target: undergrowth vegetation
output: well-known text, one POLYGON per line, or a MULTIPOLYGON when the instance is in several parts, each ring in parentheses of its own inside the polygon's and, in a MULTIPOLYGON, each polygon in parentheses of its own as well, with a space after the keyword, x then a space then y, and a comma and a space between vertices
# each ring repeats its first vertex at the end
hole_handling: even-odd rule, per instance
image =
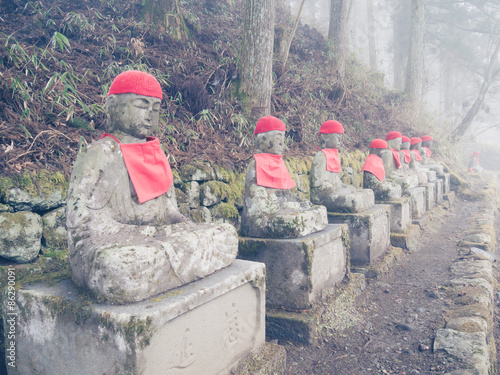
MULTIPOLYGON (((243 1, 182 1, 183 14, 189 33, 187 41, 177 41, 140 19, 141 1, 105 0, 84 0, 77 2, 45 0, 34 1, 10 0, 3 3, 0 41, 0 174, 11 174, 26 170, 61 170, 68 175, 80 145, 99 138, 105 128, 104 98, 114 77, 122 71, 136 69, 147 71, 157 77, 164 91, 163 107, 159 137, 164 144, 175 168, 194 160, 214 161, 231 169, 243 169, 252 152, 253 125, 245 117, 234 95, 241 30, 243 1)), ((384 89, 382 76, 358 64, 352 55, 349 61, 346 81, 341 82, 330 72, 326 51, 326 41, 320 33, 308 26, 300 26, 291 47, 288 67, 284 74, 274 74, 274 89, 272 97, 272 114, 282 119, 287 125, 288 155, 309 155, 313 153, 319 127, 323 121, 334 118, 342 122, 346 130, 346 147, 366 149, 371 139, 384 136, 388 131, 398 130, 411 137, 429 127, 431 123, 425 119, 413 120, 404 106, 402 94, 384 89)), ((293 16, 280 13, 277 22, 287 30, 291 28, 293 16)))

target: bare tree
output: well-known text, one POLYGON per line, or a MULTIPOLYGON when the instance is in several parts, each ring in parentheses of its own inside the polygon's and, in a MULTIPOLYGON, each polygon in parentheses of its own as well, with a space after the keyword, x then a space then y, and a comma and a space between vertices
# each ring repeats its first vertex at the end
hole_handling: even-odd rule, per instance
POLYGON ((348 45, 348 38, 347 31, 349 11, 351 6, 352 0, 331 0, 330 5, 330 16, 328 38, 329 49, 331 54, 332 66, 334 70, 340 79, 344 79, 345 75, 346 61, 346 57, 348 45))
POLYGON ((424 46, 425 24, 425 0, 412 0, 411 7, 411 29, 406 78, 405 92, 408 102, 416 115, 421 109, 423 81, 424 63, 424 46))
POLYGON ((285 43, 283 47, 280 51, 280 56, 279 60, 281 64, 279 74, 283 74, 285 71, 287 62, 292 41, 294 37, 297 27, 299 23, 303 7, 306 0, 302 0, 296 19, 293 27, 287 38, 285 38, 285 43))
POLYGON ((166 31, 175 39, 179 40, 187 38, 187 29, 183 19, 181 9, 179 4, 179 0, 144 0, 143 5, 142 16, 146 22, 157 25, 162 30, 166 31))
POLYGON ((243 39, 241 49, 241 55, 239 63, 239 86, 238 93, 244 109, 250 120, 254 122, 262 116, 270 114, 271 106, 272 80, 272 67, 274 36, 275 16, 275 0, 246 0, 244 14, 244 20, 243 39))

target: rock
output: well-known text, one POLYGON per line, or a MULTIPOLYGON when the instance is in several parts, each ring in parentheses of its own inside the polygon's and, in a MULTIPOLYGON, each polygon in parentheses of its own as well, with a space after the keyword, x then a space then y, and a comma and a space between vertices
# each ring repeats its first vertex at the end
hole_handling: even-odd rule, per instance
POLYGON ((0 213, 0 256, 18 263, 28 263, 34 260, 37 256, 41 248, 42 229, 42 219, 38 214, 26 211, 21 212, 9 213, 0 213))
POLYGON ((475 234, 469 235, 463 238, 463 241, 465 241, 473 243, 490 243, 491 241, 491 236, 487 234, 483 233, 479 233, 475 234))
POLYGON ((207 223, 212 222, 212 216, 209 209, 207 207, 203 207, 199 206, 201 207, 191 209, 188 211, 186 216, 188 217, 195 222, 202 223, 207 223))
POLYGON ((186 183, 183 187, 183 192, 185 193, 186 197, 186 202, 189 206, 191 208, 195 208, 199 207, 200 203, 200 187, 199 183, 195 181, 193 181, 186 183))
POLYGON ((49 212, 42 217, 43 227, 43 238, 45 247, 51 248, 62 249, 67 248, 67 244, 66 215, 66 207, 61 207, 57 209, 49 212))
POLYGON ((418 350, 421 352, 427 351, 431 348, 430 347, 421 343, 420 345, 419 343, 418 350))
POLYGON ((478 255, 487 259, 493 262, 496 261, 496 257, 495 254, 489 252, 476 247, 471 247, 470 252, 470 254, 478 255))
POLYGON ((220 202, 224 199, 226 199, 228 195, 229 187, 226 183, 218 181, 209 181, 201 186, 200 193, 201 206, 209 207, 214 205, 220 202))
POLYGON ((398 324, 394 327, 398 330, 403 331, 417 331, 417 328, 409 324, 398 324))

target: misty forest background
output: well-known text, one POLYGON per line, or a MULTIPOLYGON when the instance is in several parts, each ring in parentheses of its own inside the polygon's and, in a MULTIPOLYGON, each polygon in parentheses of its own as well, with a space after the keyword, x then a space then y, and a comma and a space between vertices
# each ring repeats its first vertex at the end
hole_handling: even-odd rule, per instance
POLYGON ((0 0, 0 175, 14 176, 22 172, 44 169, 64 172, 68 176, 79 148, 99 138, 105 128, 104 98, 114 77, 124 70, 138 69, 150 72, 160 81, 164 94, 159 136, 174 167, 196 160, 212 161, 232 169, 242 170, 251 156, 254 122, 265 113, 277 116, 287 124, 287 155, 313 155, 319 128, 324 120, 337 119, 345 125, 345 148, 367 150, 372 138, 384 138, 387 132, 397 130, 410 137, 431 134, 437 141, 438 154, 451 154, 460 140, 497 144, 500 139, 499 101, 500 67, 498 57, 500 46, 500 5, 498 1, 396 0, 88 0, 71 1, 54 0, 0 0))

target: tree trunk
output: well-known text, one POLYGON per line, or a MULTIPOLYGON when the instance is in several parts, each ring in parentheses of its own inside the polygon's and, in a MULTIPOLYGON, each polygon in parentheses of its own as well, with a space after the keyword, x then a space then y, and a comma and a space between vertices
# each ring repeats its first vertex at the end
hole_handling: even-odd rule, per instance
POLYGON ((393 36, 394 54, 393 58, 394 86, 395 89, 403 91, 404 89, 404 77, 407 64, 407 54, 409 46, 409 41, 407 35, 409 35, 409 24, 410 16, 409 11, 410 9, 408 0, 394 0, 393 25, 393 36))
POLYGON ((331 54, 332 64, 333 69, 337 74, 340 79, 344 79, 345 76, 346 60, 348 41, 347 33, 348 19, 351 0, 331 0, 330 7, 330 16, 328 38, 329 49, 331 54))
POLYGON ((162 31, 166 32, 175 39, 180 40, 187 38, 188 35, 186 26, 183 19, 179 3, 179 0, 144 0, 142 14, 143 18, 147 23, 157 25, 160 29, 162 31))
POLYGON ((239 82, 238 95, 242 102, 243 109, 249 118, 253 123, 261 117, 271 113, 272 73, 275 15, 275 0, 246 0, 243 36, 239 66, 239 82))
POLYGON ((407 100, 415 115, 416 114, 420 113, 423 92, 424 48, 425 20, 425 0, 412 0, 410 43, 408 57, 408 61, 405 90, 407 100))
POLYGON ((472 123, 475 117, 479 111, 484 101, 485 97, 488 92, 489 88, 493 81, 495 77, 499 72, 495 69, 498 59, 498 54, 500 51, 500 44, 496 44, 495 49, 492 55, 491 55, 489 64, 484 75, 484 79, 480 89, 478 95, 473 104, 461 122, 453 132, 453 139, 458 139, 462 137, 465 133, 472 123))
POLYGON ((373 71, 377 71, 376 48, 375 24, 374 17, 373 0, 367 0, 367 12, 368 34, 369 66, 373 71))

